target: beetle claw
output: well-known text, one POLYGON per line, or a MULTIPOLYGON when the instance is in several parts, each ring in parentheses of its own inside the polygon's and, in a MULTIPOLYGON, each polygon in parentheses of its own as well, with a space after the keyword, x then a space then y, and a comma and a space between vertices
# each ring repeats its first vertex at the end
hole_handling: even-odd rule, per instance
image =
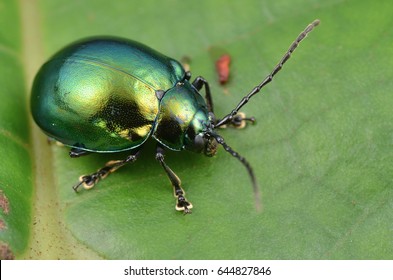
POLYGON ((191 209, 193 207, 191 203, 187 201, 185 197, 183 195, 179 195, 178 198, 178 200, 176 206, 176 210, 179 211, 183 211, 183 213, 184 215, 193 213, 192 212, 191 209))
POLYGON ((78 189, 80 186, 81 185, 84 183, 82 179, 82 182, 80 179, 80 182, 72 187, 75 192, 77 193, 78 191, 78 189))
POLYGON ((186 215, 187 214, 191 214, 192 212, 189 208, 185 207, 184 210, 183 214, 186 215))

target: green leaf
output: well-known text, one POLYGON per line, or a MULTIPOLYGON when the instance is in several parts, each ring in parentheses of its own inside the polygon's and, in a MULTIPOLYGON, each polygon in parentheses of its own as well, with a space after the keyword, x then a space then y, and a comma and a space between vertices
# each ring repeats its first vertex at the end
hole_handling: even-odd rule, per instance
POLYGON ((391 259, 393 255, 393 195, 391 175, 393 171, 393 98, 390 91, 393 87, 393 63, 391 2, 386 0, 374 1, 372 7, 367 0, 335 1, 301 0, 291 1, 113 1, 109 6, 107 1, 37 1, 37 5, 27 0, 17 5, 9 0, 0 5, 0 78, 2 101, 0 105, 0 151, 3 159, 0 164, 0 197, 7 197, 9 210, 1 212, 0 240, 16 258, 129 259, 391 259), (83 37, 98 35, 121 36, 142 42, 173 58, 189 57, 192 76, 202 75, 210 82, 217 116, 221 117, 230 112, 241 99, 270 72, 299 33, 316 17, 322 22, 299 47, 274 80, 241 110, 257 118, 257 124, 241 130, 227 129, 219 131, 229 145, 251 163, 261 187, 263 208, 260 213, 255 210, 252 188, 245 168, 221 148, 213 159, 186 152, 166 152, 166 162, 182 180, 182 185, 194 207, 192 214, 184 216, 174 210, 175 199, 169 181, 155 158, 153 140, 147 144, 137 162, 122 168, 92 189, 75 194, 71 187, 81 175, 93 172, 110 160, 126 158, 127 153, 104 155, 96 154, 77 159, 70 159, 66 148, 48 144, 44 136, 29 118, 28 97, 33 77, 42 63, 63 46, 83 37), (225 52, 232 56, 230 80, 225 86, 220 86, 214 64, 217 56, 225 52))
POLYGON ((28 114, 26 110, 24 77, 23 76, 23 65, 21 61, 21 42, 18 36, 21 31, 17 9, 13 2, 0 4, 0 59, 1 63, 0 72, 1 97, 0 108, 0 153, 1 157, 0 170, 0 259, 11 259, 26 250, 31 232, 31 212, 32 188, 32 168, 29 138, 28 114), (6 26, 10 29, 2 28, 6 26))

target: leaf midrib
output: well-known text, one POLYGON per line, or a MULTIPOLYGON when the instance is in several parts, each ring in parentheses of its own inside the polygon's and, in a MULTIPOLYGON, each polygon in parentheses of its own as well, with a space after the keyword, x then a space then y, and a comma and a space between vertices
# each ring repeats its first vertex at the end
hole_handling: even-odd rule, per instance
MULTIPOLYGON (((31 234, 29 248, 22 258, 27 259, 72 259, 77 258, 100 259, 98 255, 76 240, 67 229, 62 221, 62 210, 59 206, 58 201, 58 196, 55 186, 56 182, 52 172, 53 168, 53 163, 52 152, 43 133, 38 130, 31 117, 29 122, 30 130, 30 140, 32 149, 34 182, 35 186, 34 191, 32 210, 32 217, 31 234)), ((38 1, 34 0, 20 0, 19 5, 21 21, 22 59, 24 67, 27 100, 29 100, 30 92, 30 88, 36 72, 45 58, 43 53, 44 45, 42 30, 42 15, 40 14, 38 1)), ((26 111, 29 112, 29 102, 26 102, 26 111)))

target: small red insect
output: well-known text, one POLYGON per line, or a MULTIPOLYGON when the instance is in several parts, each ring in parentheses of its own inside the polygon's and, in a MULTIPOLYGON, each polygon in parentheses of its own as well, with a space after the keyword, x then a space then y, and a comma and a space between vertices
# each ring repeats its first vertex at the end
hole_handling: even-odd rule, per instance
POLYGON ((230 67, 231 58, 229 54, 223 54, 216 62, 216 69, 219 76, 219 81, 221 85, 223 85, 228 81, 229 77, 230 70, 229 65, 230 67))

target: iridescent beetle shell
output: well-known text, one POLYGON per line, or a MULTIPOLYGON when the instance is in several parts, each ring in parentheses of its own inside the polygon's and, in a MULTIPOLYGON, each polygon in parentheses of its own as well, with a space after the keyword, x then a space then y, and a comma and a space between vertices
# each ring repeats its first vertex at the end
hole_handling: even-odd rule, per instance
POLYGON ((31 110, 35 121, 46 134, 66 145, 87 151, 100 152, 116 152, 135 148, 143 144, 150 135, 168 148, 174 150, 184 149, 185 132, 198 111, 204 112, 195 122, 197 126, 207 120, 208 113, 204 100, 185 77, 185 71, 179 62, 165 56, 142 44, 130 40, 108 37, 82 41, 64 48, 42 66, 34 81, 31 99, 31 110), (171 106, 169 111, 165 106, 171 106), (176 120, 175 124, 170 120, 176 120))

